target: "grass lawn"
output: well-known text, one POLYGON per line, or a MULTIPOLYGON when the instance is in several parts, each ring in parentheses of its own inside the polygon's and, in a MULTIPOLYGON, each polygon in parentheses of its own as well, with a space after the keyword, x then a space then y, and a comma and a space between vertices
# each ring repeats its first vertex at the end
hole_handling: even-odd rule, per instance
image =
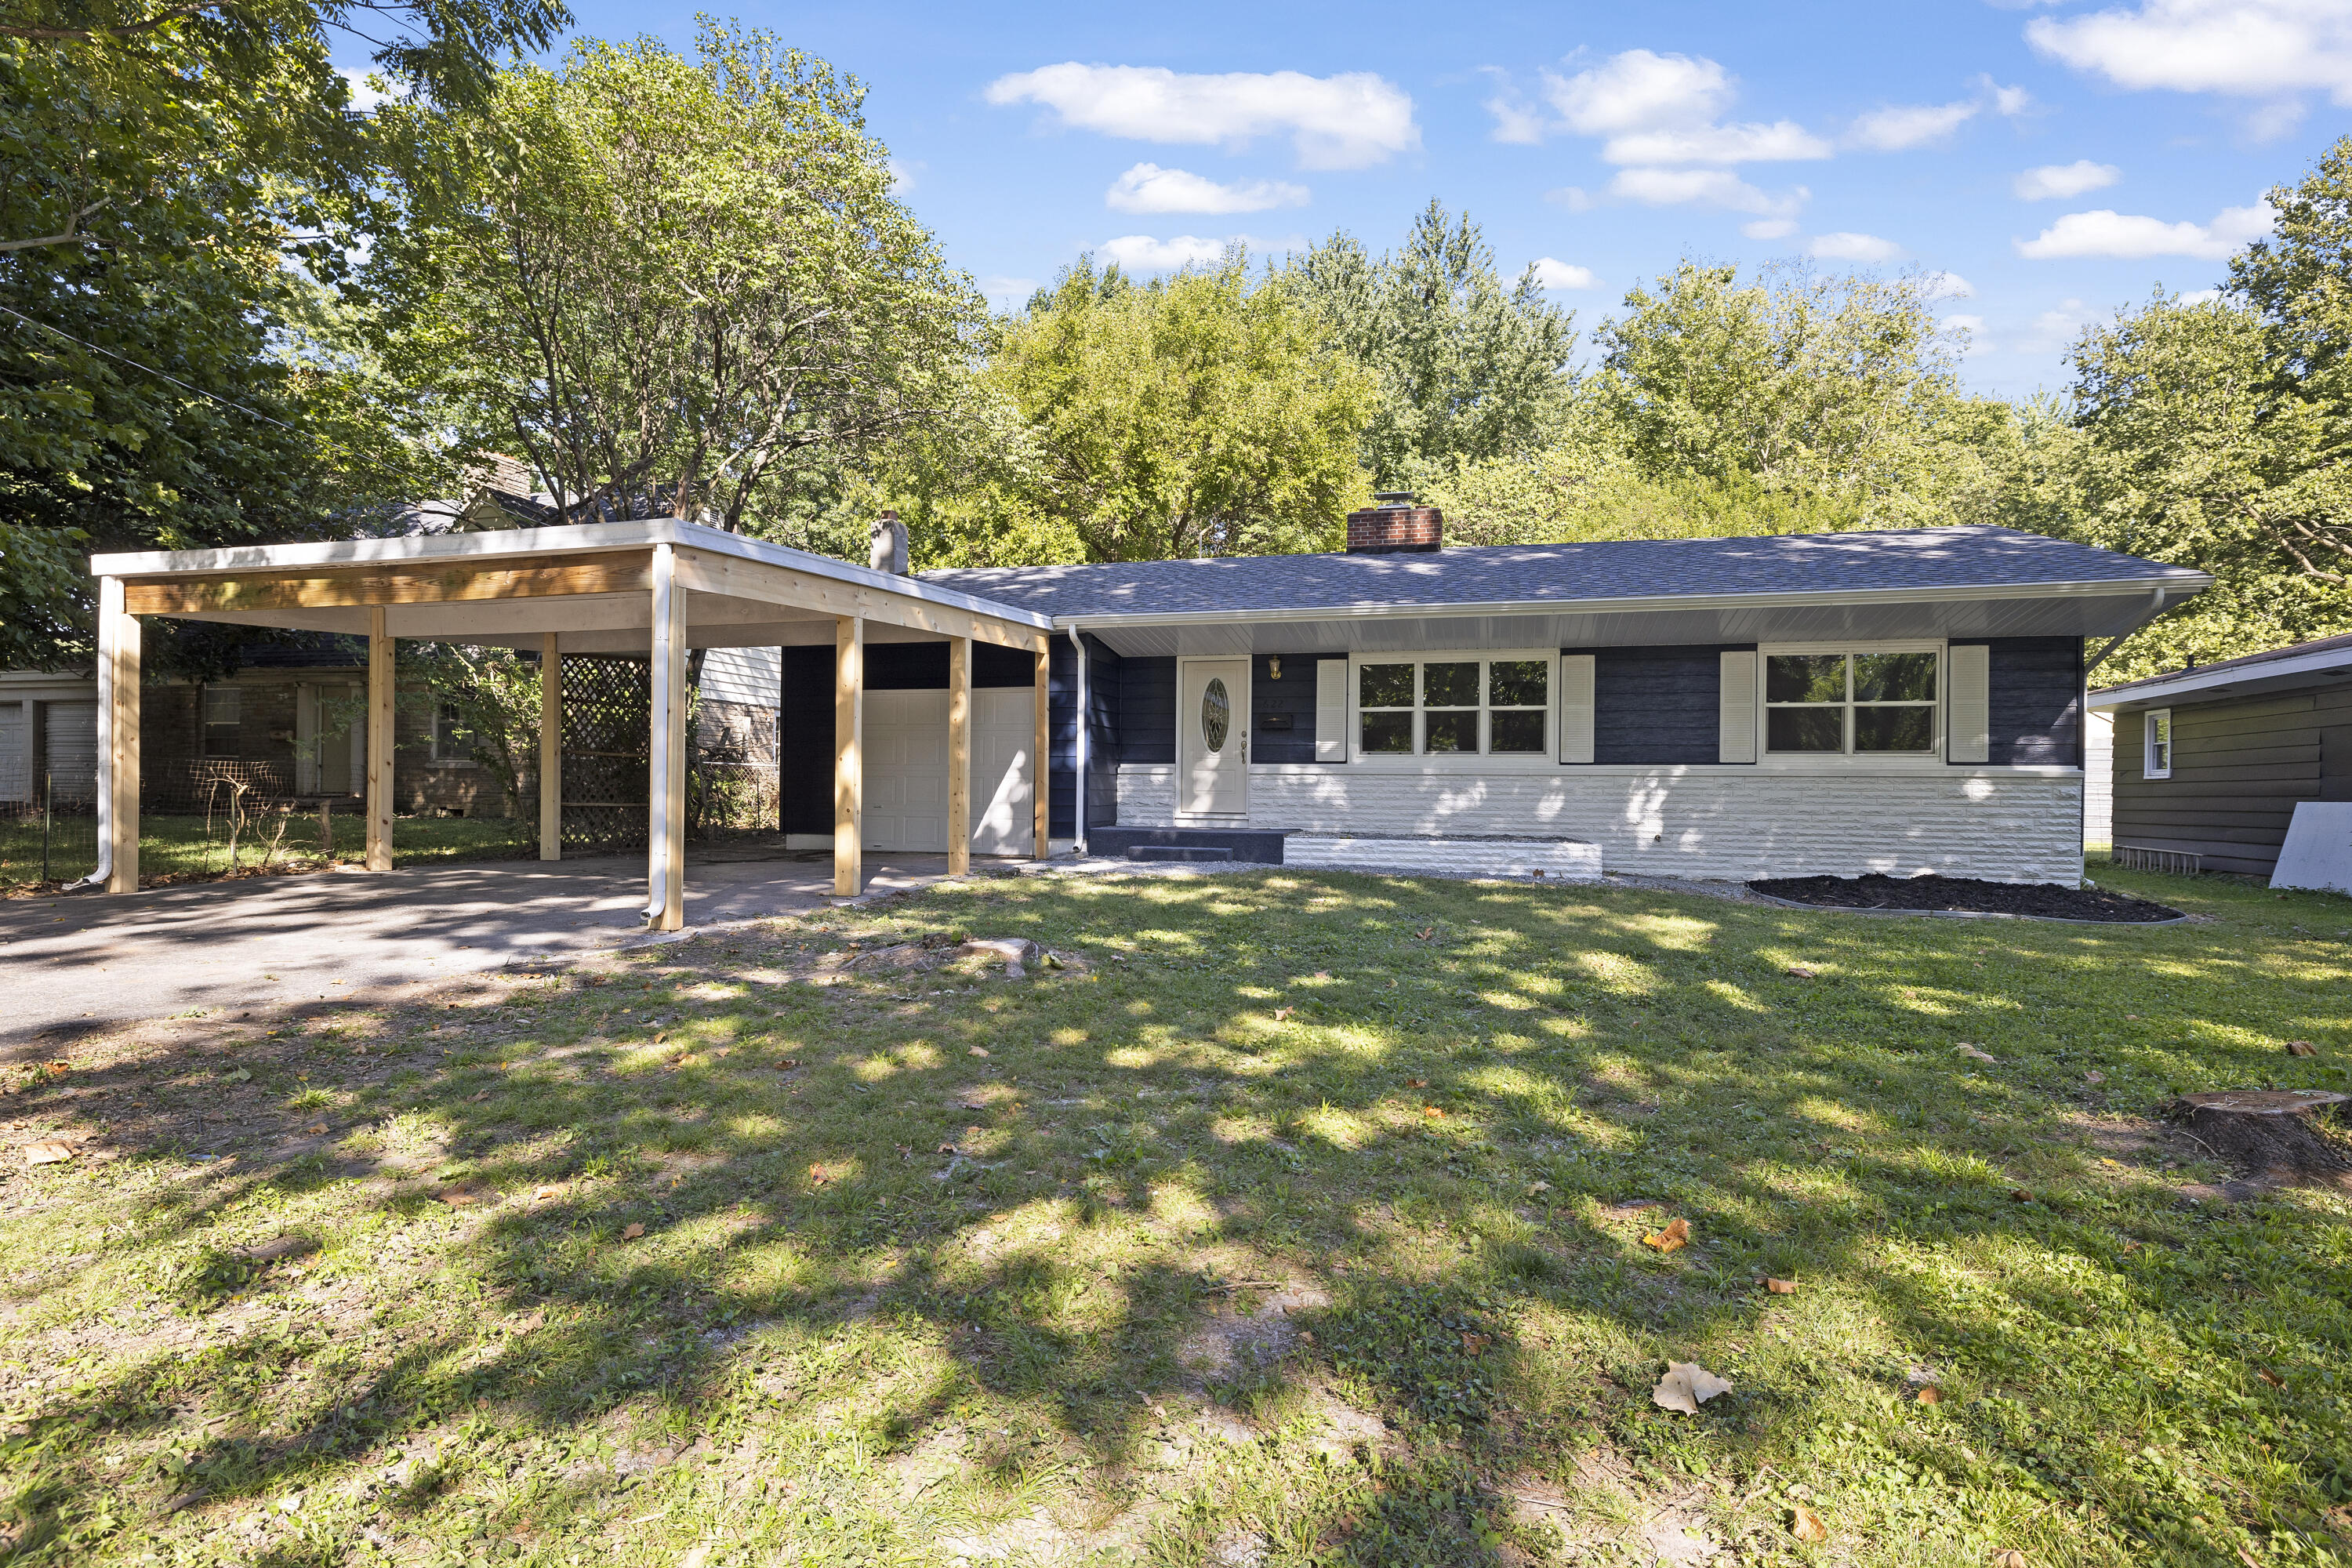
POLYGON ((473 981, 428 1007, 174 1023, 13 1070, 0 1194, 0 1526, 17 1563, 645 1564, 1797 1563, 2287 1565, 2352 1563, 2352 1206, 2339 1192, 2240 1186, 2150 1116, 2179 1089, 2345 1086, 2352 1058, 2352 900, 2101 868, 2100 879, 2210 918, 2153 930, 1822 915, 1647 891, 1268 872, 1189 879, 980 879, 827 918, 709 934, 560 976, 473 981), (1070 961, 1024 980, 877 947, 950 932, 1031 936, 1070 961), (1666 1363, 1697 1361, 1733 1386, 1690 1415, 1652 1402, 1666 1363), (89 1140, 79 1159, 31 1168, 14 1146, 62 1132, 89 1140))

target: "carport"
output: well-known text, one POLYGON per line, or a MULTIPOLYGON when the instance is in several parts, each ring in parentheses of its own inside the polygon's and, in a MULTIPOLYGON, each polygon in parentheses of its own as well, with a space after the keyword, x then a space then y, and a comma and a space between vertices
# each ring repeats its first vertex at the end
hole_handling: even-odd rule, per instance
MULTIPOLYGON (((834 882, 837 896, 860 891, 865 836, 865 649, 868 643, 945 642, 949 661, 947 846, 950 874, 969 870, 973 644, 990 644, 1034 656, 1034 742, 1028 758, 1035 856, 1047 854, 1048 617, 907 577, 669 519, 463 534, 94 556, 99 592, 99 868, 92 879, 116 894, 138 889, 142 616, 154 616, 362 636, 367 637, 366 866, 392 868, 394 642, 404 638, 537 650, 547 671, 562 654, 638 654, 651 658, 647 924, 662 931, 684 923, 688 652, 694 647, 831 646, 834 651, 834 882)), ((560 858, 560 682, 543 679, 540 739, 541 859, 560 858)))

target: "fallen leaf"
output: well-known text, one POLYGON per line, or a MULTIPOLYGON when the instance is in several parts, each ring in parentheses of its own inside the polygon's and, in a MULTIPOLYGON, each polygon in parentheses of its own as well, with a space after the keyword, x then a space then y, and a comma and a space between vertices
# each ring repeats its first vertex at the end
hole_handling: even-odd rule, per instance
POLYGON ((1422 1089, 1428 1087, 1428 1079, 1416 1078, 1408 1080, 1408 1088, 1422 1089))
POLYGON ((2237 1555, 2246 1568, 2263 1568, 2263 1564, 2244 1545, 2241 1544, 2236 1547, 2237 1555))
POLYGON ((2266 1369, 2257 1368, 2257 1374, 2264 1383, 2273 1387, 2284 1387, 2284 1384, 2283 1379, 2266 1369))
POLYGON ((1939 1388, 1933 1384, 1927 1384, 1918 1388, 1915 1396, 1917 1403, 1927 1405, 1939 1405, 1943 1397, 1939 1388))
POLYGON ((1294 1014, 1295 1008, 1290 1006, 1284 1006, 1275 1010, 1273 1016, 1278 1022, 1286 1020, 1294 1014))
POLYGON ((1653 1391, 1654 1403, 1664 1409, 1696 1415, 1699 1405, 1717 1396, 1732 1391, 1732 1384, 1696 1363, 1669 1363, 1664 1374, 1653 1391))
POLYGON ((2315 1055, 2315 1047, 2310 1041, 2290 1041, 2285 1047, 2288 1055, 2307 1058, 2315 1055))
POLYGON ((808 1169, 808 1175, 813 1184, 819 1185, 825 1184, 833 1179, 820 1163, 812 1163, 808 1169))
POLYGON ((1974 1045, 1963 1042, 1957 1047, 1959 1054, 1982 1062, 1998 1064, 1999 1059, 1974 1045))
POLYGON ((1544 1181, 1538 1181, 1531 1184, 1527 1190, 1529 1196, 1536 1195, 1551 1191, 1550 1184, 1544 1181))
POLYGON ((25 1152, 27 1165, 32 1166, 66 1162, 74 1158, 77 1152, 74 1146, 62 1141, 44 1140, 26 1145, 25 1152))
POLYGON ((1784 1279, 1768 1277, 1765 1282, 1768 1292, 1774 1294, 1794 1294, 1798 1288, 1795 1281, 1784 1279))
POLYGON ((1655 1248, 1663 1254, 1669 1254, 1687 1245, 1690 1238, 1690 1228, 1686 1219, 1679 1216, 1668 1222, 1659 1232, 1643 1237, 1643 1243, 1655 1248))
POLYGON ((535 1201, 550 1201, 562 1197, 563 1189, 560 1185, 545 1184, 535 1189, 533 1195, 535 1201))
POLYGON ((2084 1080, 2088 1083, 2095 1085, 2105 1081, 2106 1076, 2104 1072, 2096 1069, 2092 1069, 2085 1072, 2084 1080))
POLYGON ((477 1194, 465 1189, 453 1187, 443 1191, 439 1195, 440 1201, 452 1207, 462 1207, 477 1202, 477 1194))
POLYGON ((1433 937, 1434 927, 1421 930, 1415 932, 1416 939, 1426 942, 1433 937))
POLYGON ((487 1100, 490 1097, 491 1091, 487 1089, 470 1097, 471 1101, 478 1103, 487 1100))
POLYGON ((1829 1537, 1828 1528, 1818 1513, 1804 1503, 1792 1504, 1790 1531, 1797 1539, 1811 1542, 1825 1542, 1829 1537))
POLYGON ((640 1237, 645 1234, 646 1226, 642 1222, 632 1222, 623 1228, 622 1239, 628 1240, 640 1237))
POLYGON ((943 1154, 955 1154, 959 1152, 957 1145, 951 1142, 940 1144, 936 1152, 943 1154))
POLYGON ((1810 967, 1799 965, 1792 965, 1787 969, 1786 973, 1790 978, 1810 979, 1817 977, 1817 972, 1810 967))
POLYGON ((1490 1341, 1488 1336, 1465 1331, 1459 1336, 1465 1353, 1473 1356, 1480 1355, 1490 1341))
POLYGON ((2021 1188, 2012 1188, 2010 1194, 2013 1200, 2022 1203, 2030 1203, 2035 1201, 2032 1194, 2028 1190, 2021 1188))
POLYGON ((1317 980, 1327 981, 1331 978, 1329 973, 1326 971, 1317 971, 1312 977, 1317 980))
POLYGON ((319 1123, 312 1125, 306 1129, 306 1134, 313 1136, 323 1135, 329 1131, 328 1124, 319 1123))
POLYGON ((1423 1113, 1425 1117, 1436 1119, 1443 1119, 1445 1113, 1443 1110, 1433 1107, 1424 1107, 1423 1113))
POLYGON ((1993 1568, 2028 1568, 2027 1558, 2023 1552, 2016 1550, 1996 1550, 1991 1560, 1993 1568))
POLYGON ((2127 1255, 2146 1246, 2144 1241, 2136 1239, 2126 1241, 2123 1248, 2124 1254, 2127 1255))
POLYGON ((778 1059, 775 1065, 781 1070, 796 1068, 801 1065, 799 1059, 795 1058, 786 1057, 778 1059))
POLYGON ((969 1054, 974 1057, 986 1058, 992 1055, 987 1049, 977 1046, 969 1047, 969 1054))

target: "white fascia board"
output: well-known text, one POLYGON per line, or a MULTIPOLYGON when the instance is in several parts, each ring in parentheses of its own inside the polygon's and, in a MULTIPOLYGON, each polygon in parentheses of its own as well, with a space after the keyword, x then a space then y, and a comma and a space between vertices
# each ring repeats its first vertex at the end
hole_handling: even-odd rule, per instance
POLYGON ((1430 605, 1404 602, 1308 608, 1200 611, 1168 614, 1099 612, 1055 618, 1057 630, 1083 621, 1097 630, 1284 621, 1351 620, 1402 616, 1438 619, 1785 607, 1852 606, 1923 603, 2092 597, 2147 598, 2147 616, 2156 616, 2175 600, 2212 586, 2211 575, 2197 572, 2158 578, 2084 582, 1716 595, 1664 595, 1621 597, 1430 605))
POLYGON ((2217 665, 2168 677, 2160 677, 2091 693, 2088 705, 2093 710, 2108 710, 2242 687, 2264 687, 2300 677, 2337 672, 2352 674, 2352 650, 2335 648, 2315 653, 2245 664, 2217 665))
POLYGON ((959 609, 1042 630, 1054 630, 1054 622, 1039 613, 815 553, 784 547, 672 517, 624 521, 426 536, 407 536, 217 549, 94 555, 89 565, 93 577, 205 576, 302 568, 499 559, 502 556, 604 552, 668 544, 793 570, 959 609))

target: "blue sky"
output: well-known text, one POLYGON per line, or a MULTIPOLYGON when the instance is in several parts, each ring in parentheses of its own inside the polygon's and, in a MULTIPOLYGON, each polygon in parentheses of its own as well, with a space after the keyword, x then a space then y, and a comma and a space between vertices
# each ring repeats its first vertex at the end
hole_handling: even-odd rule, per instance
MULTIPOLYGON (((2062 351, 2078 325, 2165 288, 2210 289, 2230 248, 2267 225, 2263 192, 2298 175, 2352 120, 2352 0, 2120 0, 2116 5, 1842 4, 1448 5, 741 5, 728 12, 827 58, 869 84, 869 123, 902 168, 905 196, 958 264, 1009 302, 1087 249, 1151 268, 1239 235, 1276 248, 1346 227, 1381 249, 1432 196, 1474 215, 1508 271, 1537 261, 1585 329, 1615 308, 1624 289, 1687 254, 1748 266, 1790 256, 1949 275, 1943 311, 1974 329, 1966 375, 1979 390, 2014 395, 2064 383, 2062 351)), ((644 0, 576 0, 582 34, 692 39, 692 11, 644 0)))

